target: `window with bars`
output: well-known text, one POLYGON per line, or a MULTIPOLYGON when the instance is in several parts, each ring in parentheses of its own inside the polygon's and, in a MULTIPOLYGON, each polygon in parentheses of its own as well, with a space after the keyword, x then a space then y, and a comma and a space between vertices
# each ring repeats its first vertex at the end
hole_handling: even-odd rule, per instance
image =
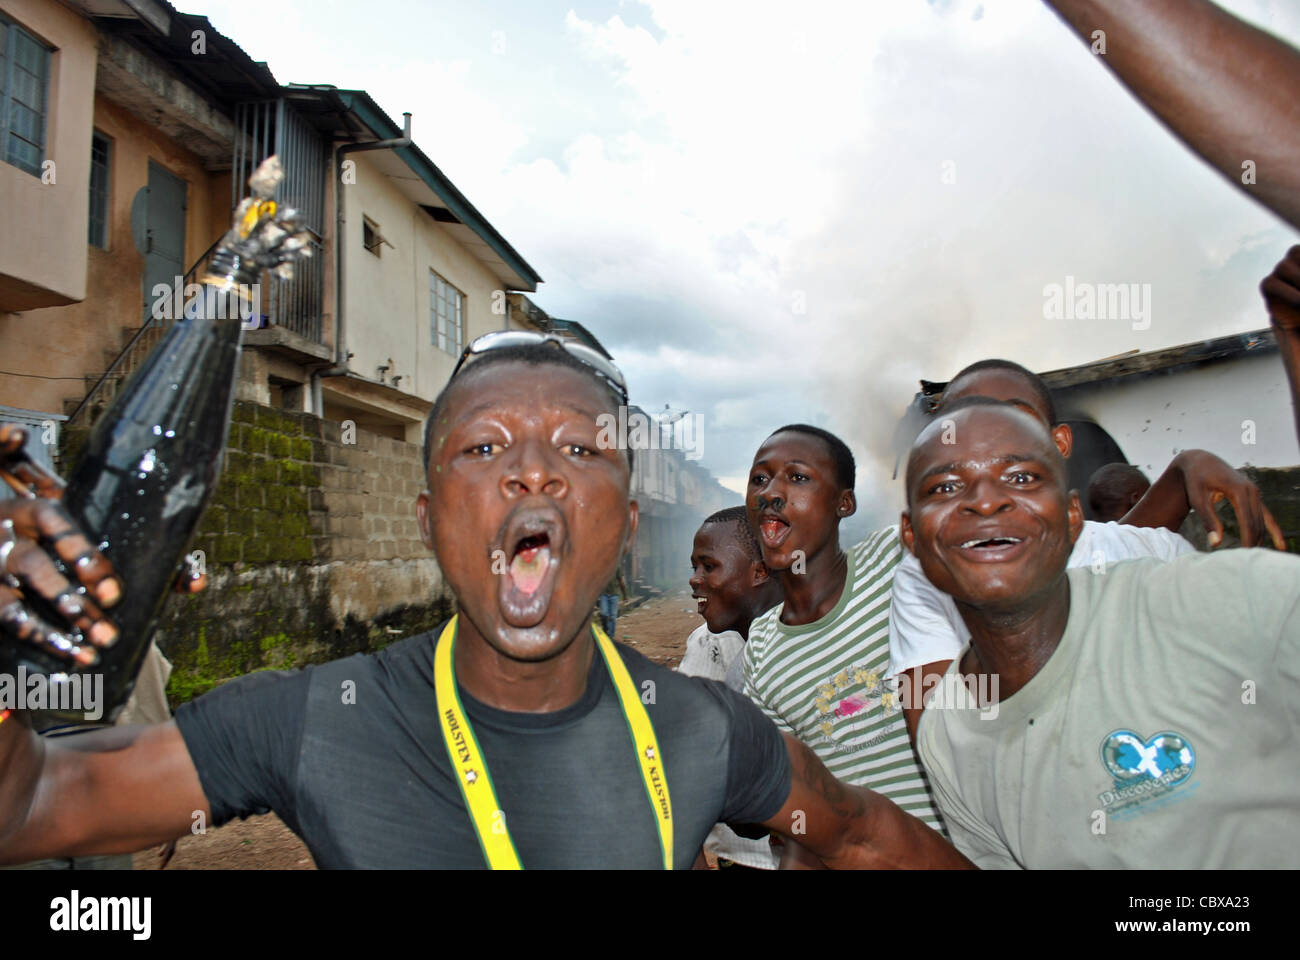
POLYGON ((91 245, 104 249, 108 249, 108 231, 110 143, 107 138, 97 132, 92 135, 92 150, 89 201, 89 234, 88 241, 91 245))
POLYGON ((435 272, 430 270, 430 314, 432 343, 452 356, 459 356, 464 344, 464 307, 465 295, 435 272))
POLYGON ((0 159, 36 176, 41 176, 45 150, 47 96, 49 79, 50 52, 47 46, 0 13, 0 159))

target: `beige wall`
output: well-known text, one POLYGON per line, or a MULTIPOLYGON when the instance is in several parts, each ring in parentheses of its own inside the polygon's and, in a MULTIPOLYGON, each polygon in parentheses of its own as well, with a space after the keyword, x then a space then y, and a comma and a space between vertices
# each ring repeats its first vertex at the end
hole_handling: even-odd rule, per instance
MULTIPOLYGON (((145 303, 142 281, 145 259, 135 245, 131 229, 131 207, 137 193, 147 186, 150 159, 188 183, 185 264, 187 269, 229 225, 230 173, 208 174, 197 156, 106 97, 94 98, 93 128, 111 140, 108 239, 107 251, 87 244, 89 155, 92 124, 84 118, 85 168, 78 205, 80 225, 65 227, 62 239, 82 257, 85 300, 69 305, 0 315, 0 337, 6 369, 58 379, 28 379, 0 375, 0 404, 58 413, 64 412, 64 399, 83 396, 86 387, 80 377, 102 373, 125 344, 123 330, 141 326, 145 303)), ((0 245, 13 232, 0 229, 0 245)), ((0 169, 15 169, 1 163, 0 169)))
POLYGON ((429 273, 430 268, 465 294, 465 341, 505 325, 505 316, 492 314, 492 293, 503 286, 498 277, 372 166, 364 153, 352 155, 357 162, 357 183, 343 188, 346 218, 346 347, 355 354, 349 366, 359 374, 374 379, 378 365, 394 360, 387 376, 402 375, 401 390, 432 400, 450 376, 457 358, 442 351, 431 341, 429 273), (363 215, 370 218, 393 246, 383 245, 380 258, 366 251, 362 242, 363 215))
POLYGON ((53 49, 50 60, 50 78, 47 90, 45 160, 54 162, 52 184, 9 164, 0 161, 0 312, 82 300, 86 289, 86 240, 88 229, 88 189, 96 59, 97 32, 83 18, 57 3, 39 0, 0 0, 0 11, 53 49))

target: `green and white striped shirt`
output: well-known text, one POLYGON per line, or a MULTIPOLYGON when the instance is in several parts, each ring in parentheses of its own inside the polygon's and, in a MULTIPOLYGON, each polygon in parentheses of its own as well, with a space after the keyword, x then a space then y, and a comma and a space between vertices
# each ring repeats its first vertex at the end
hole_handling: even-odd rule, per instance
POLYGON ((873 789, 946 836, 926 778, 910 744, 897 693, 887 674, 889 662, 889 615, 892 579, 903 552, 896 525, 873 533, 849 551, 849 569, 844 590, 834 608, 815 623, 792 627, 780 622, 783 603, 753 621, 744 653, 745 693, 782 729, 811 747, 833 775, 844 782, 873 789))

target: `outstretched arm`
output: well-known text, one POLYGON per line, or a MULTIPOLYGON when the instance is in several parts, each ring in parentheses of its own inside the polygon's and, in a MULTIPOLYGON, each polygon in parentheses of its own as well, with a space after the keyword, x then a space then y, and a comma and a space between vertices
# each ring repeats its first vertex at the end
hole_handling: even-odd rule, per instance
MULTIPOLYGON (((186 834, 197 811, 207 818, 210 811, 190 755, 174 722, 153 726, 124 726, 86 734, 46 739, 33 734, 23 710, 0 716, 0 863, 13 863, 46 857, 133 852, 186 834)), ((108 561, 77 528, 60 503, 63 482, 25 457, 26 432, 12 424, 0 424, 0 478, 20 496, 0 502, 0 619, 0 644, 31 645, 65 661, 94 662, 98 648, 112 643, 117 631, 103 610, 121 600, 121 585, 108 561), (28 598, 40 594, 60 620, 44 623, 27 605, 28 598), (46 550, 56 551, 79 580, 84 593, 78 593, 53 564, 46 550)), ((204 577, 187 577, 177 589, 196 591, 204 587, 204 577)))
POLYGON ((765 826, 798 843, 804 856, 809 855, 828 867, 839 869, 932 868, 972 868, 972 864, 941 835, 882 796, 866 788, 850 786, 834 778, 808 746, 788 734, 784 736, 792 767, 791 793, 777 815, 765 822, 765 826))
POLYGON ((138 852, 188 833, 198 812, 206 823, 211 813, 191 759, 175 721, 156 726, 129 726, 52 739, 36 736, 16 713, 0 724, 0 863, 17 863, 48 857, 138 852))
POLYGON ((1046 0, 1090 46, 1097 29, 1105 32, 1105 53, 1098 58, 1178 137, 1238 187, 1300 229, 1300 77, 1300 51, 1204 0, 1046 0), (1243 183, 1244 162, 1254 163, 1254 183, 1243 183))

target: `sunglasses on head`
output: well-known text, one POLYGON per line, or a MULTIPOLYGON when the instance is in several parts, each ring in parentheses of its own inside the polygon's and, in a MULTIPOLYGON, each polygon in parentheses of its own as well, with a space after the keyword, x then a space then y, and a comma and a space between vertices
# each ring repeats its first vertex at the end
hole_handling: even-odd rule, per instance
POLYGON ((476 338, 463 351, 451 376, 452 380, 471 357, 510 347, 552 343, 594 371, 611 389, 625 406, 628 401, 627 385, 623 374, 610 360, 591 348, 579 343, 564 340, 555 335, 522 330, 503 330, 489 333, 476 338))

